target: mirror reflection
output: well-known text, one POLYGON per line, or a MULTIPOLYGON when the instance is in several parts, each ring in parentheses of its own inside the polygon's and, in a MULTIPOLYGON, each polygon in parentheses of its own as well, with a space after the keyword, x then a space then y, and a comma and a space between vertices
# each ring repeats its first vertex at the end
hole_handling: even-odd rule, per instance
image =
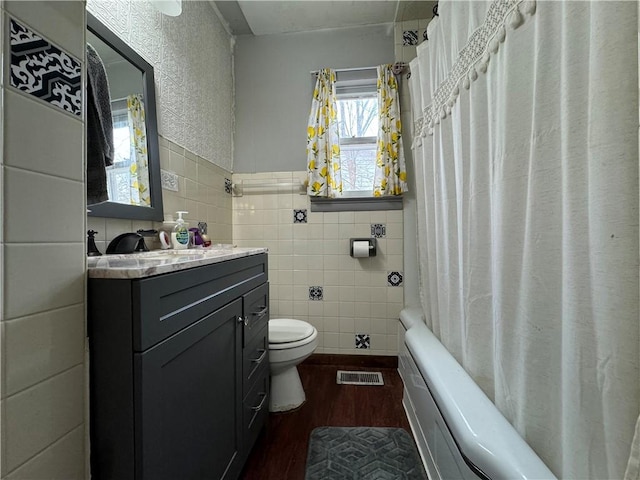
POLYGON ((112 122, 113 148, 111 154, 111 165, 106 166, 107 202, 90 205, 91 215, 152 220, 162 220, 162 209, 157 131, 155 111, 155 95, 153 81, 153 68, 97 20, 88 14, 87 42, 98 54, 102 62, 107 77, 110 100, 110 114, 112 122))
POLYGON ((88 31, 86 40, 96 51, 102 60, 108 78, 111 101, 111 112, 113 124, 113 164, 107 167, 107 187, 109 200, 114 202, 142 206, 150 206, 148 163, 142 72, 131 64, 95 35, 88 31))

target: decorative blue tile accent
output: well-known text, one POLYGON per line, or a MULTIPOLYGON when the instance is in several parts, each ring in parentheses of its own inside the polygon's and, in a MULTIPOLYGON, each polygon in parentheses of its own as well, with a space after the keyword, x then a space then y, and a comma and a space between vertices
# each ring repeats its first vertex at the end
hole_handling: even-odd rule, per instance
POLYGON ((418 31, 416 30, 405 30, 407 31, 403 31, 403 46, 408 46, 417 45, 418 43, 418 31))
POLYGON ((229 179, 225 178, 225 191, 227 194, 231 194, 232 192, 232 181, 229 179))
POLYGON ((82 112, 81 63, 29 29, 10 18, 10 85, 15 88, 38 98, 75 115, 80 116, 82 112))
POLYGON ((309 300, 323 300, 323 287, 321 286, 310 286, 309 289, 309 300))
POLYGON ((368 334, 355 334, 355 348, 360 349, 370 349, 370 335, 368 334))
POLYGON ((293 223, 307 223, 307 210, 305 209, 301 209, 299 210, 294 210, 294 218, 293 223))
POLYGON ((388 282, 388 286, 392 286, 396 287, 402 285, 403 281, 403 276, 402 272, 388 272, 388 277, 387 275, 388 282))
POLYGON ((371 224, 371 237, 378 238, 382 238, 386 236, 386 224, 371 224))

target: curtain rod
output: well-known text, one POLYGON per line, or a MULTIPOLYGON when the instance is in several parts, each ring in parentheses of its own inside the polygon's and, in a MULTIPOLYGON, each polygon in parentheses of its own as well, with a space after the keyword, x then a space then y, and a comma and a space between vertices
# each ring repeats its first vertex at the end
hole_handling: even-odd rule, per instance
MULTIPOLYGON (((378 66, 372 66, 368 67, 358 67, 352 68, 334 69, 335 73, 346 72, 356 71, 369 70, 376 70, 378 66)), ((396 62, 392 65, 394 66, 394 70, 398 68, 402 68, 402 69, 406 68, 409 64, 402 62, 396 62)), ((309 71, 311 75, 317 75, 320 70, 309 71)))

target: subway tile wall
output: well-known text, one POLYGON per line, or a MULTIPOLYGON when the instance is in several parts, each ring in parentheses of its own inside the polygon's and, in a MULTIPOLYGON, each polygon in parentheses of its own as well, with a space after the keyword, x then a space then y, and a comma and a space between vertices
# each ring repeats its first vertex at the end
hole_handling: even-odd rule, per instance
MULTIPOLYGON (((190 227, 195 227, 200 222, 207 222, 208 231, 213 243, 232 243, 232 197, 230 192, 225 191, 225 180, 231 180, 231 173, 197 155, 160 136, 160 160, 162 170, 176 175, 178 191, 163 189, 163 207, 165 216, 170 215, 176 219, 175 211, 185 211, 189 212, 185 217, 190 227)), ((95 217, 88 217, 88 228, 98 232, 95 237, 96 245, 101 253, 105 253, 108 243, 119 234, 127 232, 134 232, 140 229, 156 229, 162 226, 161 222, 131 220, 95 217)), ((161 248, 156 237, 144 240, 151 249, 161 248)))
MULTIPOLYGON (((4 479, 45 478, 58 479, 85 479, 86 404, 85 323, 85 210, 83 116, 65 111, 43 92, 39 96, 9 85, 9 31, 2 29, 1 45, 4 59, 1 98, 2 150, 0 154, 0 215, 2 219, 0 267, 1 300, 0 309, 0 476, 4 479)), ((6 27, 10 18, 41 37, 52 47, 50 51, 60 50, 81 64, 84 57, 85 33, 84 2, 31 2, 7 1, 0 3, 1 23, 6 27)))
MULTIPOLYGON (((403 134, 403 147, 407 173, 408 192, 404 194, 404 248, 405 270, 403 274, 403 281, 407 283, 404 292, 404 304, 408 306, 420 306, 418 264, 416 239, 416 223, 415 170, 412 147, 414 132, 414 118, 420 116, 420 112, 413 113, 409 86, 410 70, 407 66, 400 77, 400 93, 401 115, 403 134)), ((395 23, 395 61, 409 64, 416 56, 416 45, 404 45, 404 31, 417 31, 417 44, 427 41, 425 32, 432 18, 403 21, 395 23)))
MULTIPOLYGON (((307 321, 319 330, 319 343, 316 353, 379 355, 397 355, 397 328, 398 316, 403 304, 403 283, 392 272, 401 273, 403 268, 403 211, 339 212, 311 212, 307 194, 300 194, 298 188, 259 188, 245 188, 242 196, 233 196, 233 241, 239 246, 263 246, 269 248, 270 300, 271 318, 294 318, 307 321), (369 238, 377 233, 378 252, 376 257, 358 259, 350 256, 350 238, 369 238), (393 278, 395 285, 390 285, 389 278, 393 278), (385 227, 383 237, 381 225, 385 227)), ((237 183, 261 185, 304 181, 307 172, 276 172, 274 173, 234 174, 233 180, 237 183)))
MULTIPOLYGON (((417 57, 416 50, 417 45, 427 41, 427 27, 433 18, 419 19, 397 22, 394 24, 395 40, 395 58, 396 62, 403 62, 407 64, 417 57), (416 39, 414 43, 412 35, 404 35, 408 32, 416 32, 416 39), (413 40, 407 43, 407 37, 413 40)), ((411 146, 413 134, 413 115, 411 111, 411 103, 408 79, 410 75, 410 69, 407 67, 401 76, 400 92, 401 108, 401 116, 403 128, 403 135, 405 158, 409 164, 412 155, 411 146)))

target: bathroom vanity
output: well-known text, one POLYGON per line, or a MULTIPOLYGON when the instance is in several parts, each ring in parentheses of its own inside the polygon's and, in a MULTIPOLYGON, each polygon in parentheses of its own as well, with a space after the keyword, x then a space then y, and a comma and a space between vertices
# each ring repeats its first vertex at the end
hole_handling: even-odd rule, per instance
POLYGON ((268 347, 268 274, 266 249, 237 249, 178 253, 173 251, 89 258, 89 303, 91 472, 94 479, 176 480, 237 478, 268 416, 269 374, 268 347))

